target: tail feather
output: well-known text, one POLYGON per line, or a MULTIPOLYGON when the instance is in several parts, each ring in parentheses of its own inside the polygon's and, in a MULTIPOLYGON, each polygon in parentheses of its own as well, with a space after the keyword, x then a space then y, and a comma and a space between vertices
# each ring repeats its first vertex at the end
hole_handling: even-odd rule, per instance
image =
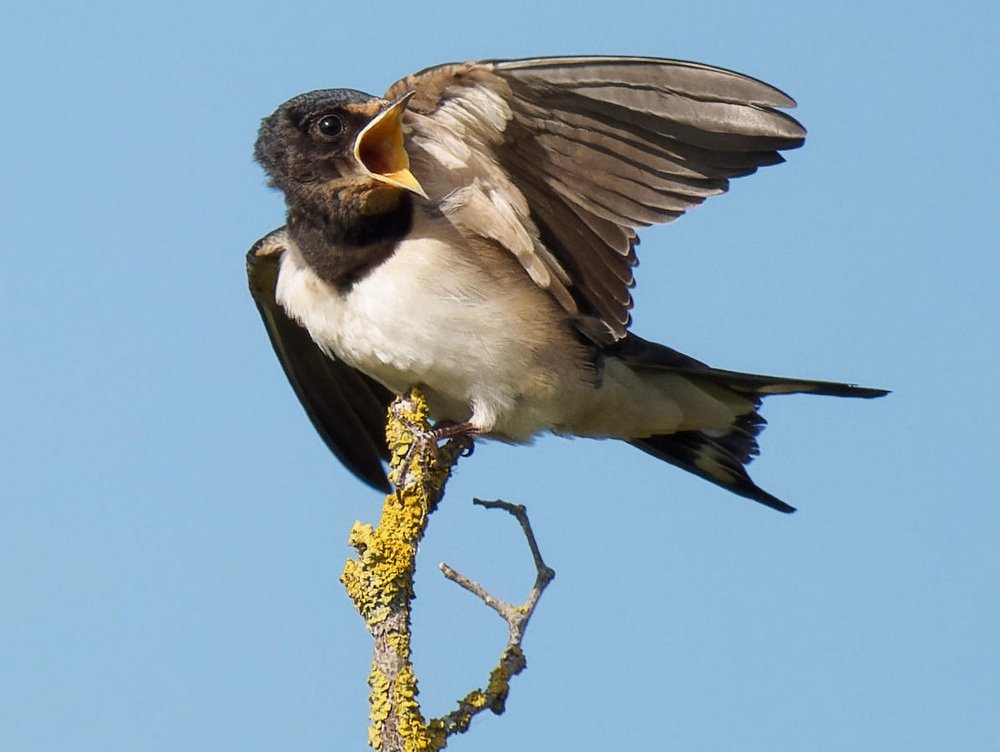
POLYGON ((671 348, 629 334, 627 337, 604 350, 604 355, 618 358, 637 371, 645 369, 667 371, 722 384, 740 393, 764 396, 803 393, 831 396, 869 399, 885 396, 889 390, 856 386, 852 384, 806 379, 798 379, 746 373, 713 368, 704 363, 671 348))
POLYGON ((755 413, 751 416, 742 416, 738 423, 747 418, 755 419, 745 432, 735 429, 722 437, 714 438, 701 431, 687 431, 632 440, 629 443, 648 453, 741 496, 754 500, 780 512, 788 513, 795 512, 795 508, 763 490, 752 481, 744 466, 752 460, 759 452, 755 436, 764 425, 763 419, 755 413))
POLYGON ((767 423, 758 411, 765 396, 801 393, 869 399, 887 395, 888 391, 841 383, 767 376, 716 369, 669 348, 629 335, 606 352, 624 361, 635 371, 667 371, 678 374, 727 404, 744 406, 734 421, 725 431, 691 430, 632 439, 628 442, 648 453, 735 493, 785 513, 794 512, 795 508, 766 492, 752 481, 745 468, 759 453, 757 438, 767 423))
MULTIPOLYGON (((695 379, 705 378, 724 385, 737 392, 751 394, 761 397, 784 394, 812 394, 824 396, 870 399, 885 396, 888 390, 865 387, 845 383, 787 378, 744 373, 706 367, 702 369, 692 369, 687 372, 695 379)), ((670 370, 679 372, 679 368, 670 370)))

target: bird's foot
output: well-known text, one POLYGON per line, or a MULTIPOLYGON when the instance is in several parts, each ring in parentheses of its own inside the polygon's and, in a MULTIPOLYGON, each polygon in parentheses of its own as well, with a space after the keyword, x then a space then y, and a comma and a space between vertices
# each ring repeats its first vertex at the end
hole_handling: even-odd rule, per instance
POLYGON ((481 431, 470 422, 457 423, 442 419, 429 428, 426 422, 415 422, 400 411, 396 411, 396 416, 413 438, 402 464, 404 468, 412 467, 412 463, 415 458, 422 476, 429 477, 436 470, 443 468, 450 468, 458 458, 471 455, 473 451, 475 437, 481 431))
POLYGON ((480 431, 470 422, 458 423, 443 420, 438 422, 429 430, 415 432, 411 452, 416 452, 423 472, 427 473, 434 467, 451 467, 458 458, 472 455, 475 437, 480 431))
POLYGON ((436 422, 431 431, 425 433, 427 440, 440 449, 440 441, 448 440, 446 446, 455 452, 457 456, 466 457, 473 453, 475 445, 475 437, 480 434, 480 429, 470 422, 456 423, 452 421, 444 420, 436 422))

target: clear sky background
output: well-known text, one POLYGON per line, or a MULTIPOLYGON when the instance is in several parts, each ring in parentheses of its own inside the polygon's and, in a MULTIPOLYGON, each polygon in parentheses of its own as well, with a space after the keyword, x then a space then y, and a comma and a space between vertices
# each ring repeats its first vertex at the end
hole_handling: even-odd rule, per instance
POLYGON ((507 715, 480 719, 455 750, 1000 750, 1000 493, 997 488, 1000 259, 998 3, 620 2, 616 3, 178 2, 15 3, 3 10, 0 229, 0 751, 363 750, 370 639, 338 582, 352 522, 377 518, 380 499, 341 469, 316 436, 279 369, 246 289, 243 255, 254 240, 283 221, 283 205, 250 157, 259 119, 299 91, 340 85, 380 93, 395 79, 433 63, 479 58, 584 53, 658 55, 718 64, 765 79, 795 96, 810 139, 786 164, 745 179, 676 224, 643 234, 634 329, 720 367, 858 382, 895 391, 876 402, 797 397, 771 399, 755 479, 801 511, 786 517, 726 493, 622 444, 546 439, 530 449, 485 445, 461 464, 422 550, 415 619, 416 657, 426 713, 437 715, 485 678, 506 639, 500 619, 440 576, 434 565, 443 559, 511 600, 524 596, 533 577, 529 554, 512 519, 470 507, 471 497, 503 498, 528 505, 545 556, 558 573, 527 633, 528 671, 515 681, 507 715))

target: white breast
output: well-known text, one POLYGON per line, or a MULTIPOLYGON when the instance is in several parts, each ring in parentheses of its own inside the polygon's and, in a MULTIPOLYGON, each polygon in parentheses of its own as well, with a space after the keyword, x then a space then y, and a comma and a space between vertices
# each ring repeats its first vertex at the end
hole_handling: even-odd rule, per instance
POLYGON ((560 392, 566 377, 578 382, 582 352, 564 324, 565 315, 548 294, 538 288, 509 253, 486 245, 474 248, 446 224, 425 218, 418 212, 412 232, 386 261, 343 294, 321 280, 292 246, 283 256, 276 293, 277 301, 308 330, 315 341, 326 351, 400 392, 417 383, 426 389, 436 416, 458 421, 469 419, 486 432, 495 430, 514 440, 526 440, 539 431, 551 427, 552 416, 534 414, 560 392))

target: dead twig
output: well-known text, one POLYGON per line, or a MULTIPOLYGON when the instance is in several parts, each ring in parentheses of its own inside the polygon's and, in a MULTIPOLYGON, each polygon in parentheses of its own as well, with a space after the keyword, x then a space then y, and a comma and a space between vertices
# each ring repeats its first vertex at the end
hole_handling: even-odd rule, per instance
POLYGON ((488 501, 474 499, 474 503, 487 509, 502 509, 515 517, 520 524, 533 556, 536 569, 536 577, 534 585, 523 605, 515 606, 492 595, 479 583, 463 575, 445 563, 438 566, 446 578, 454 582, 477 597, 501 616, 508 625, 508 642, 497 665, 491 673, 486 689, 476 689, 459 702, 459 707, 441 719, 446 735, 465 732, 474 716, 486 708, 498 715, 504 712, 511 677, 520 673, 527 666, 521 644, 528 623, 544 590, 555 577, 555 572, 544 563, 524 506, 500 500, 488 501))

